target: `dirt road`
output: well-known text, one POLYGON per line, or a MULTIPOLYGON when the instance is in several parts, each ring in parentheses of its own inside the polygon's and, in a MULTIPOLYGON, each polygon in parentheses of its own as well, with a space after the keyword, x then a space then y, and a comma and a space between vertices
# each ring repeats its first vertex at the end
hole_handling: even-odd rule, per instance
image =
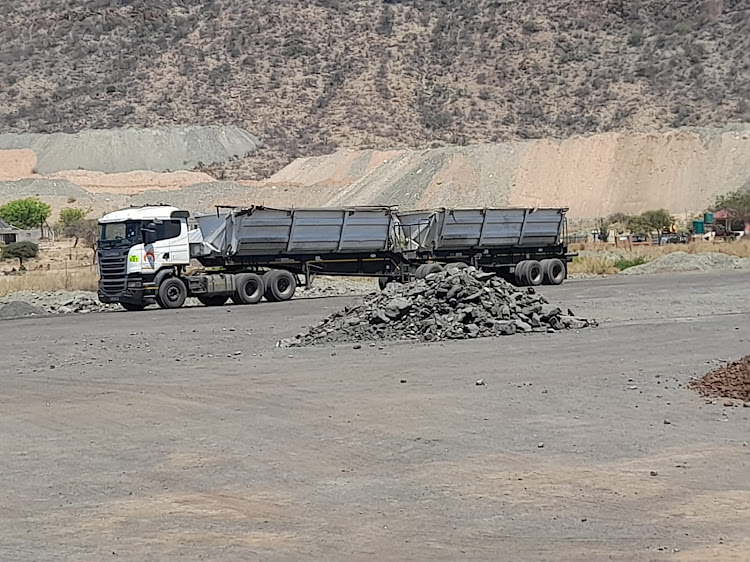
POLYGON ((750 351, 750 286, 745 272, 632 278, 573 283, 543 291, 577 313, 606 320, 598 329, 427 345, 394 344, 361 348, 275 349, 274 343, 353 299, 349 298, 299 300, 271 305, 100 314, 0 322, 6 352, 0 376, 0 530, 1 560, 458 560, 748 560, 750 556, 750 408, 708 404, 685 386, 691 376, 750 351))

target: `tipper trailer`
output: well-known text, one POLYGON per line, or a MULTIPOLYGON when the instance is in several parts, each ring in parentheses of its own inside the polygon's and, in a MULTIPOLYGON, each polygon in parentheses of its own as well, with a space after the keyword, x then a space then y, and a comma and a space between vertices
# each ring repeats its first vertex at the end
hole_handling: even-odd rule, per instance
POLYGON ((163 308, 180 308, 190 296, 209 306, 221 306, 230 299, 237 304, 254 304, 261 300, 282 301, 292 298, 298 285, 310 286, 315 275, 359 276, 378 277, 382 288, 389 282, 422 278, 450 264, 475 267, 493 271, 517 285, 561 284, 567 276, 567 264, 572 258, 564 242, 566 209, 562 208, 435 209, 420 211, 400 211, 394 207, 353 207, 306 209, 279 209, 257 206, 246 208, 218 207, 215 213, 197 215, 192 220, 188 211, 168 206, 145 206, 119 210, 101 217, 97 254, 100 279, 98 293, 101 303, 119 303, 128 310, 140 310, 153 303, 163 308))

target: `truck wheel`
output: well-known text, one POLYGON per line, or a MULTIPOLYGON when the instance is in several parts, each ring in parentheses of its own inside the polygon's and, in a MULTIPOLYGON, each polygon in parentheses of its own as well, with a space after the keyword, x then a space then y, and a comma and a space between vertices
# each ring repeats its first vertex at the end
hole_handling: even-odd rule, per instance
POLYGON ((228 300, 228 296, 224 295, 199 295, 195 298, 205 306, 222 306, 228 300))
POLYGON ((141 311, 145 308, 146 304, 137 304, 121 302, 121 306, 127 311, 141 311))
POLYGON ((238 275, 236 281, 236 293, 231 297, 233 302, 237 304, 256 304, 262 299, 265 289, 264 281, 262 277, 254 273, 238 275))
POLYGON ((559 259, 556 258, 552 259, 548 259, 541 262, 543 270, 545 282, 552 285, 557 285, 562 284, 566 276, 566 269, 564 263, 559 259))
POLYGON ((529 283, 528 282, 525 276, 525 271, 530 261, 525 260, 516 264, 514 272, 515 278, 515 284, 520 287, 525 286, 529 283))
POLYGON ((161 308, 170 309, 180 308, 184 303, 187 297, 187 289, 182 280, 176 277, 171 277, 164 280, 160 285, 156 297, 157 303, 161 308))
POLYGON ((540 262, 535 260, 529 260, 524 270, 524 276, 528 285, 532 286, 536 286, 541 285, 542 281, 544 280, 544 276, 542 266, 540 262))
POLYGON ((297 283, 295 276, 287 270, 273 270, 265 275, 266 288, 265 293, 266 300, 273 302, 290 300, 296 291, 297 283))

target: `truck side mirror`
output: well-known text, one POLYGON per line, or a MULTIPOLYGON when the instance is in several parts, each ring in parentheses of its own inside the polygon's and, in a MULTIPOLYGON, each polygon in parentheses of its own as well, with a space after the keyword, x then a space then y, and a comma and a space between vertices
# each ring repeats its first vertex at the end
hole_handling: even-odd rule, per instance
POLYGON ((145 244, 151 244, 156 241, 156 223, 150 222, 147 226, 142 228, 141 230, 143 238, 145 244))

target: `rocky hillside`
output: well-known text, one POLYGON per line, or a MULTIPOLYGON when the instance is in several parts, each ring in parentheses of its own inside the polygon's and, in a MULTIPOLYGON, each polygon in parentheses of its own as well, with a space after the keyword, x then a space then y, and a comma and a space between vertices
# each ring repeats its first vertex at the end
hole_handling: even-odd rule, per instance
POLYGON ((717 125, 750 119, 750 15, 746 0, 548 0, 544 2, 516 2, 505 0, 349 0, 261 0, 145 1, 83 0, 74 5, 43 0, 5 0, 0 35, 0 132, 52 132, 127 126, 160 126, 180 124, 236 125, 257 133, 280 159, 327 152, 337 147, 412 147, 548 137, 566 137, 581 133, 662 128, 689 125, 717 125))

